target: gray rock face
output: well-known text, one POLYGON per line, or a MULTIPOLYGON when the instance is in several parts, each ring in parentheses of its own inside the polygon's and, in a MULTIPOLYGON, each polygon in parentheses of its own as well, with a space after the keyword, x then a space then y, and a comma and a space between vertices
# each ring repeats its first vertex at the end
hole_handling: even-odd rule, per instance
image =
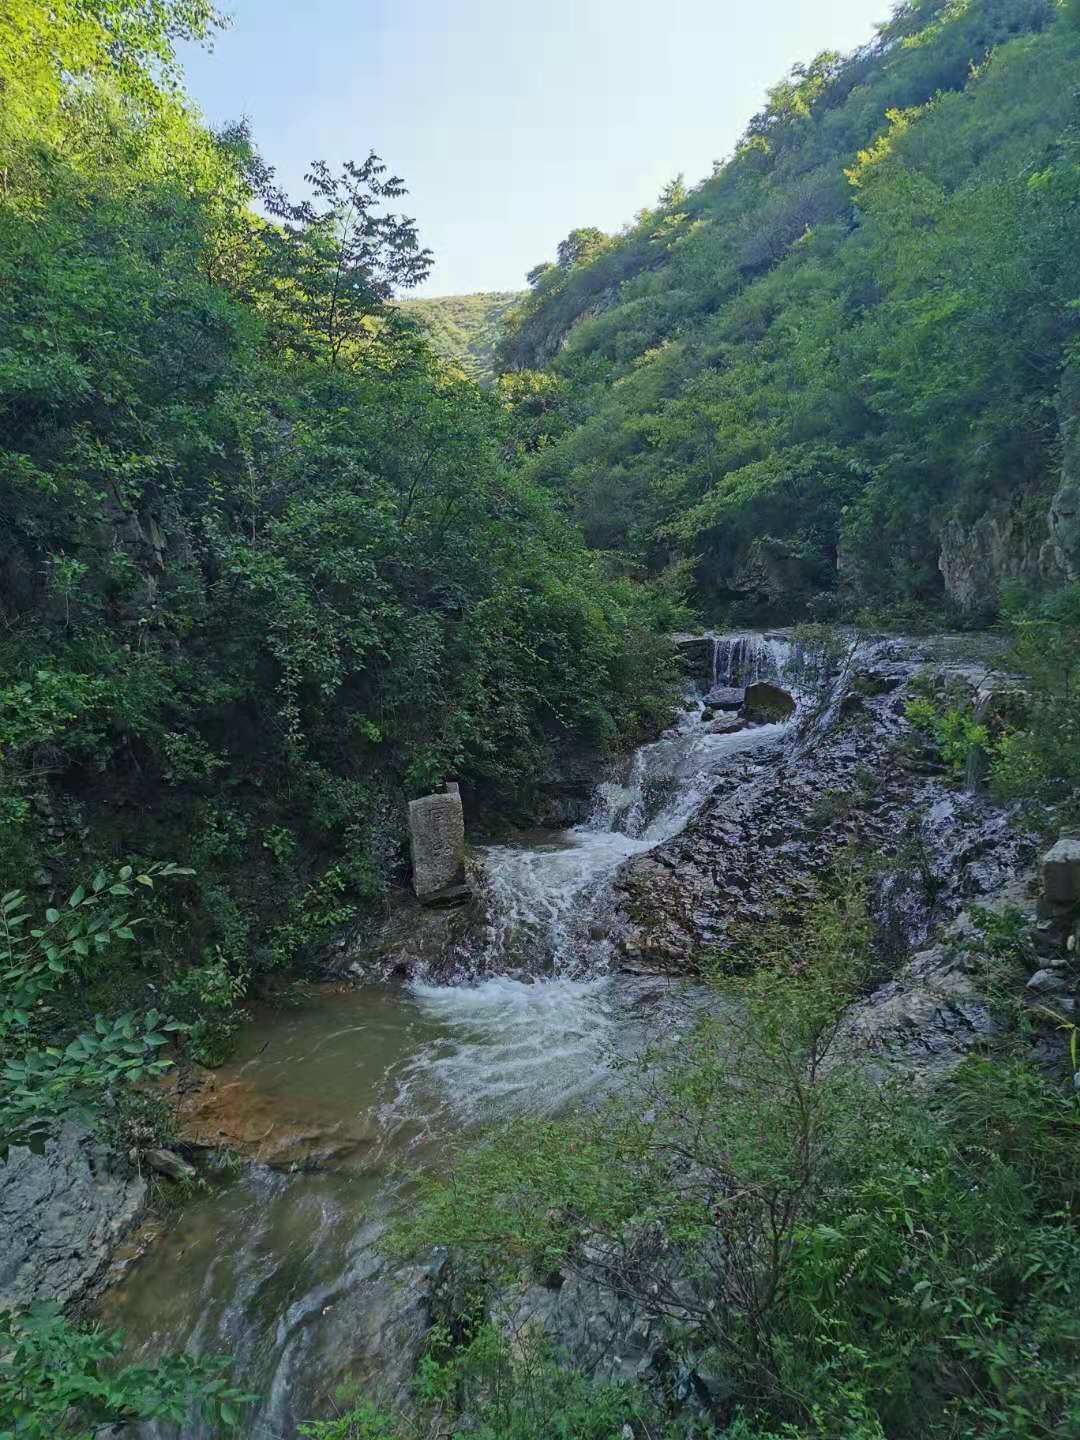
POLYGON ((465 833, 462 803, 457 785, 450 784, 444 793, 426 796, 410 802, 409 812, 414 888, 417 898, 424 904, 435 904, 466 898, 468 894, 465 870, 465 833))
POLYGON ((989 611, 996 608, 1003 583, 1017 582, 1037 587, 1066 578, 1053 538, 1053 521, 1048 517, 1034 519, 1022 509, 990 511, 971 524, 950 520, 941 531, 939 565, 947 597, 961 609, 970 612, 989 611))
POLYGON ((48 1140, 40 1156, 23 1147, 12 1147, 5 1162, 0 1163, 0 1308, 23 1308, 36 1299, 53 1299, 65 1305, 81 1298, 104 1271, 113 1247, 140 1216, 146 1197, 146 1182, 87 1132, 68 1122, 57 1136, 48 1140))
POLYGON ((838 1054, 906 1067, 928 1077, 948 1070, 993 1033, 994 1026, 988 1005, 968 969, 965 956, 944 943, 918 953, 893 979, 852 1009, 844 1020, 837 1047, 838 1054))
POLYGON ((1048 520, 1053 558, 1065 578, 1072 580, 1080 579, 1080 483, 1066 481, 1060 486, 1051 503, 1048 520))

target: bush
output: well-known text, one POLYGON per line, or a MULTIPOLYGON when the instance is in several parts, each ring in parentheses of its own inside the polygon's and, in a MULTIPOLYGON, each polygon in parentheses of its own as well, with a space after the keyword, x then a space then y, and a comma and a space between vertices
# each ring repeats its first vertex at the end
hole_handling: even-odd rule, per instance
POLYGON ((53 1440, 57 1435, 73 1440, 90 1440, 109 1427, 127 1427, 136 1422, 157 1420, 178 1423, 197 1417, 229 1431, 239 1422, 242 1407, 252 1398, 224 1381, 222 1361, 179 1356, 150 1367, 120 1364, 121 1336, 93 1326, 76 1326, 64 1319, 55 1305, 41 1303, 24 1316, 0 1311, 0 1440, 53 1440))
POLYGON ((1069 587, 1035 607, 1011 606, 1007 618, 1013 644, 1007 664, 1024 677, 1029 698, 1029 714, 1025 723, 1007 730, 997 742, 992 764, 992 780, 1001 798, 1064 803, 1066 810, 1076 812, 1080 782, 1080 584, 1069 587))
MULTIPOLYGON (((934 1095, 900 1081, 872 1081, 844 1046, 843 1011, 873 973, 859 891, 842 886, 821 897, 798 930, 781 923, 756 932, 743 958, 758 967, 742 978, 719 977, 719 1014, 699 1021, 677 1044, 649 1057, 630 1100, 568 1125, 516 1126, 465 1157, 450 1176, 424 1181, 419 1209, 397 1228, 398 1247, 423 1247, 437 1239, 471 1255, 493 1284, 558 1268, 588 1275, 668 1323, 669 1356, 724 1369, 731 1399, 716 1402, 712 1420, 730 1433, 883 1440, 1072 1436, 1080 1423, 1080 1329, 1072 1305, 1080 1283, 1080 1241, 1076 1229, 1080 1099, 1010 1049, 966 1062, 934 1095)), ((1005 929, 990 938, 1000 951, 1013 943, 1005 929)))
POLYGON ((300 1429, 309 1440, 423 1440, 433 1434, 481 1440, 612 1440, 625 1435, 660 1435, 651 1425, 658 1418, 656 1408, 642 1391, 631 1384, 594 1382, 564 1366, 543 1342, 523 1335, 512 1340, 492 1323, 479 1325, 461 1345, 451 1346, 445 1331, 433 1335, 433 1347, 420 1363, 415 1388, 418 1410, 407 1414, 389 1412, 362 1399, 345 1399, 348 1408, 334 1420, 311 1422, 300 1429))
POLYGON ((23 891, 11 891, 0 897, 0 1070, 5 1084, 0 1096, 0 1148, 39 1137, 69 1114, 90 1118, 111 1088, 160 1074, 171 1063, 160 1055, 170 1038, 186 1027, 153 1009, 139 1019, 131 1013, 94 1017, 92 1028, 66 1040, 58 1034, 54 1008, 64 989, 87 983, 114 946, 133 942, 140 918, 129 913, 134 893, 153 891, 157 879, 191 875, 191 871, 162 861, 137 874, 127 865, 111 874, 101 869, 87 885, 78 885, 62 907, 48 907, 36 918, 23 891))

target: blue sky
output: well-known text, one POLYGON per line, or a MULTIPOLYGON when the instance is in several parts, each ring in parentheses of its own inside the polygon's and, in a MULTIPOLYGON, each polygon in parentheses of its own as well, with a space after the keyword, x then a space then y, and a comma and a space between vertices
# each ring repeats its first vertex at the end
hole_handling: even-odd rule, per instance
POLYGON ((886 18, 889 0, 525 0, 223 0, 235 23, 209 53, 187 54, 189 88, 212 124, 248 115, 262 152, 294 194, 311 159, 361 159, 373 148, 407 181, 410 193, 402 207, 415 218, 438 263, 422 293, 434 295, 523 288, 525 271, 553 255, 556 243, 578 224, 618 230, 680 170, 691 184, 709 172, 713 158, 726 156, 770 86, 796 62, 827 48, 847 50, 871 37, 874 21, 886 18))

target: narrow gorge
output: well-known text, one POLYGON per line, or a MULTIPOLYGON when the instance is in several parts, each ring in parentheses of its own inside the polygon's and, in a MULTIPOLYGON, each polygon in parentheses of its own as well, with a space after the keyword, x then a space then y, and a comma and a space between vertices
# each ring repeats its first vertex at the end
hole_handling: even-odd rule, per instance
MULTIPOLYGON (((983 796, 958 789, 903 752, 905 691, 916 675, 985 690, 994 685, 996 642, 848 638, 840 653, 814 653, 783 634, 743 634, 678 641, 694 677, 674 726, 597 784, 588 816, 570 830, 533 831, 473 850, 473 898, 450 941, 441 927, 430 953, 413 952, 407 975, 387 976, 386 950, 356 942, 332 961, 340 974, 294 1009, 254 1015, 234 1057, 217 1072, 180 1081, 177 1117, 209 1187, 175 1218, 152 1220, 121 1252, 99 1313, 123 1328, 140 1360, 178 1349, 228 1353, 259 1398, 244 1426, 250 1435, 293 1435, 300 1419, 325 1409, 342 1380, 352 1380, 404 1401, 436 1308, 445 1255, 406 1265, 383 1254, 378 1243, 388 1220, 409 1206, 412 1171, 448 1166, 459 1146, 493 1123, 563 1114, 591 1103, 621 1083, 618 1061, 663 1036, 675 1046, 710 993, 691 978, 704 959, 722 955, 726 936, 760 923, 781 900, 797 906, 836 857, 856 845, 879 856, 872 903, 877 943, 891 979, 858 1006, 851 1019, 868 1054, 918 1068, 954 1063, 988 1033, 985 1003, 951 951, 930 948, 967 904, 1023 895, 1035 841, 983 796), (789 718, 745 720, 747 688, 796 702, 789 718)), ((548 1317, 561 1344, 586 1345, 582 1319, 564 1299, 564 1312, 548 1317)), ((616 1314, 605 1318, 605 1347, 611 1355, 633 1347, 616 1314)), ((648 1372, 648 1347, 634 1361, 648 1372)))

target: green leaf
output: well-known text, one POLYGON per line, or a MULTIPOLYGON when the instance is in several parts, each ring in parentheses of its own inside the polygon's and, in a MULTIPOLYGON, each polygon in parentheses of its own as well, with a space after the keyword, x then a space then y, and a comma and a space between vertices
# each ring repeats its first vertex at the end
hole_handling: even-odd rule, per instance
POLYGON ((68 903, 70 908, 75 909, 84 901, 86 894, 85 887, 79 885, 71 896, 68 903))
POLYGON ((51 907, 46 910, 46 919, 49 925, 54 925, 60 918, 60 912, 56 909, 51 907))

